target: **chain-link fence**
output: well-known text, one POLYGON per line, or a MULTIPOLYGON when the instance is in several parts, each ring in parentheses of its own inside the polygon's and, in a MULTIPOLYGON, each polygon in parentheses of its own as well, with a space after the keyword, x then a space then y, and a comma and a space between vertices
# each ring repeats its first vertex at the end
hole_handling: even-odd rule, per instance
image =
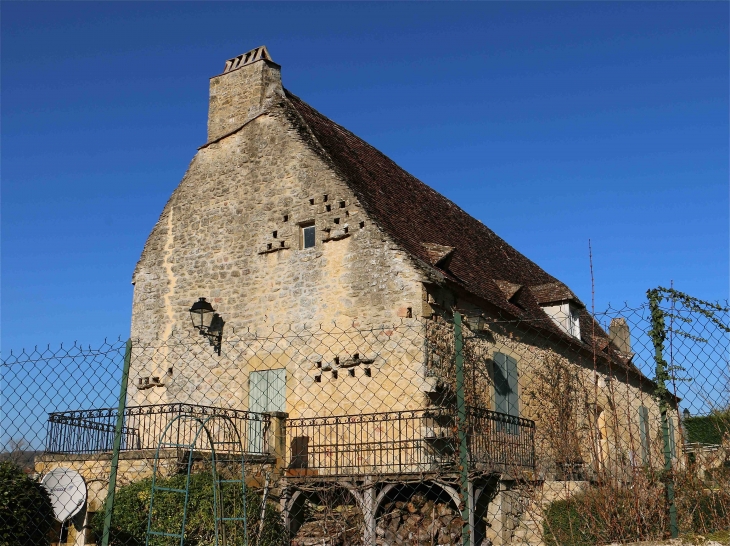
POLYGON ((570 301, 555 304, 544 321, 525 321, 481 310, 445 308, 433 300, 431 317, 405 317, 396 324, 324 324, 228 332, 215 347, 204 337, 177 331, 164 340, 113 341, 95 349, 78 346, 40 349, 5 356, 2 363, 0 544, 229 545, 425 545, 591 544, 661 539, 679 534, 730 539, 730 386, 728 308, 662 289, 650 292, 647 304, 610 309, 594 316, 570 301))

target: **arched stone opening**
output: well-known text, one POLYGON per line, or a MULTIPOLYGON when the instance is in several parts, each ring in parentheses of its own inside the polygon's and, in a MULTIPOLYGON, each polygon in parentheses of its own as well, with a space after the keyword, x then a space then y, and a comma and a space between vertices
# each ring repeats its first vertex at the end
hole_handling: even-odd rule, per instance
POLYGON ((452 485, 431 481, 406 483, 386 484, 380 490, 375 500, 375 530, 378 537, 382 537, 385 543, 433 544, 454 543, 460 540, 463 523, 459 509, 460 499, 457 491, 452 485))
POLYGON ((416 495, 421 494, 428 500, 436 501, 449 504, 454 510, 458 511, 460 501, 458 492, 454 487, 434 481, 423 481, 425 482, 399 483, 386 484, 379 492, 376 498, 376 507, 375 511, 376 517, 380 516, 384 507, 390 502, 402 501, 406 502, 416 495))
POLYGON ((328 484, 320 487, 315 487, 306 490, 290 489, 285 492, 284 513, 285 524, 292 544, 303 542, 311 542, 311 539, 341 536, 343 543, 359 542, 361 537, 357 534, 363 526, 363 515, 362 500, 358 492, 340 484, 328 484))

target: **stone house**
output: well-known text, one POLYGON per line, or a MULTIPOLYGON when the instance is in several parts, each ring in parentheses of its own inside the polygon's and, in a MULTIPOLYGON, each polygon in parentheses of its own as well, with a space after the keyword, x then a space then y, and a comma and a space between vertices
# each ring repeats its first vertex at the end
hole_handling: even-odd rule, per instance
MULTIPOLYGON (((211 78, 207 142, 200 147, 149 236, 133 275, 132 339, 137 343, 129 375, 128 407, 190 404, 257 412, 285 421, 277 455, 282 506, 295 532, 297 507, 303 502, 302 483, 336 483, 353 494, 365 517, 364 543, 373 544, 380 505, 416 475, 424 481, 423 453, 400 451, 397 465, 381 446, 400 444, 404 438, 373 417, 357 431, 336 429, 331 419, 341 416, 394 415, 411 426, 408 441, 450 430, 453 420, 444 423, 428 409, 448 405, 449 349, 438 351, 439 340, 453 343, 455 310, 461 314, 466 335, 466 394, 476 422, 491 428, 490 444, 532 450, 529 454, 482 467, 469 483, 470 519, 479 531, 473 542, 488 538, 495 544, 519 543, 521 487, 558 479, 587 480, 601 468, 631 466, 643 450, 648 455, 658 412, 651 383, 631 362, 630 333, 619 320, 605 333, 570 289, 510 246, 492 231, 358 137, 321 114, 282 86, 281 70, 263 46, 227 61, 223 73, 211 78), (189 308, 203 296, 224 321, 220 355, 203 342, 180 351, 172 341, 191 333, 189 308), (546 434, 570 396, 544 403, 556 383, 548 371, 573 382, 561 392, 582 395, 569 404, 570 424, 546 434), (351 439, 360 433, 377 440, 380 451, 371 453, 351 439), (323 335, 295 335, 297 343, 287 341, 287 333, 307 331, 316 324, 323 335), (336 442, 340 458, 334 472, 330 447, 336 442), (567 439, 556 449, 556 435, 567 439)), ((429 478, 458 507, 464 500, 455 481, 458 473, 446 471, 429 478)), ((473 453, 475 468, 484 461, 473 453)))

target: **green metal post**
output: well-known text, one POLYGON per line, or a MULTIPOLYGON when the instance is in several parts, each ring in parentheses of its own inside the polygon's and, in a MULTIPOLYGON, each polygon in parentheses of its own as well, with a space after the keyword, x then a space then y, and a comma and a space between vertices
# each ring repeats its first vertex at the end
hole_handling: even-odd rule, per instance
POLYGON ((462 516, 464 523, 462 531, 462 546, 470 546, 469 506, 468 453, 466 426, 466 409, 464 391, 464 369, 463 346, 462 318, 459 312, 454 312, 454 321, 456 385, 457 425, 459 444, 459 466, 461 482, 462 516))
POLYGON ((647 291, 652 323, 650 334, 655 348, 656 377, 657 387, 656 391, 660 410, 664 457, 664 467, 666 495, 669 512, 671 538, 677 538, 679 533, 677 518, 677 510, 675 501, 674 482, 672 467, 671 445, 669 436, 668 411, 668 399, 669 393, 666 386, 669 375, 666 363, 663 358, 663 344, 666 337, 666 332, 664 314, 660 307, 661 295, 657 289, 647 291))
POLYGON ((124 361, 121 382, 118 406, 118 413, 114 440, 108 489, 105 505, 105 516, 102 537, 102 546, 108 546, 110 538, 110 530, 113 506, 114 502, 119 458, 124 421, 124 415, 126 404, 127 388, 131 358, 132 341, 129 339, 126 344, 124 361))

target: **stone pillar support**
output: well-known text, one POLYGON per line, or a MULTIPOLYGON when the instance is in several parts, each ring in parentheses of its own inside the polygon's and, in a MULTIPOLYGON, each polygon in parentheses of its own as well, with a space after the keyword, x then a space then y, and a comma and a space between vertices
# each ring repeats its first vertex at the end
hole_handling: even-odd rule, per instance
POLYGON ((268 452, 276 458, 274 469, 274 474, 279 477, 285 464, 286 456, 286 440, 285 425, 288 414, 285 412, 268 412, 265 414, 271 417, 266 435, 267 446, 268 452))
POLYGON ((362 493, 362 510, 364 519, 363 542, 365 546, 376 546, 376 509, 377 511, 375 488, 372 479, 368 478, 366 481, 365 488, 362 493))

